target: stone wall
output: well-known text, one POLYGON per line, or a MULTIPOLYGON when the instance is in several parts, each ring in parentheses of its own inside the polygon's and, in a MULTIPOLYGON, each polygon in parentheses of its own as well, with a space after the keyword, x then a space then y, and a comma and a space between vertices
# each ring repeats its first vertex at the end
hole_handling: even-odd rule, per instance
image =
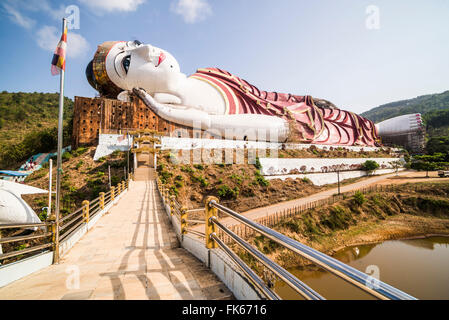
POLYGON ((117 100, 101 98, 97 98, 75 97, 73 126, 72 145, 75 148, 81 145, 94 145, 98 143, 98 139, 101 127, 101 133, 121 134, 130 131, 148 129, 155 130, 166 133, 167 136, 173 134, 177 135, 176 129, 185 129, 191 136, 192 132, 191 129, 166 121, 159 117, 153 112, 139 99, 135 99, 131 102, 124 102, 117 100))

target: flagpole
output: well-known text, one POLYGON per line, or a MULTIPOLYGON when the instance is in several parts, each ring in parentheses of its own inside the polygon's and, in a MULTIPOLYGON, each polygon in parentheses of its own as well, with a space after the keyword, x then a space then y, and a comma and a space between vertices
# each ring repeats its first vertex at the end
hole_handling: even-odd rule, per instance
MULTIPOLYGON (((55 222, 56 226, 55 235, 54 263, 59 263, 59 235, 60 201, 60 197, 62 166, 62 155, 63 133, 63 118, 64 96, 64 85, 65 71, 63 67, 60 71, 60 87, 59 106, 58 129, 57 163, 56 186, 55 213, 55 222)), ((66 27, 66 20, 67 19, 63 18, 62 25, 62 33, 64 34, 66 27)))

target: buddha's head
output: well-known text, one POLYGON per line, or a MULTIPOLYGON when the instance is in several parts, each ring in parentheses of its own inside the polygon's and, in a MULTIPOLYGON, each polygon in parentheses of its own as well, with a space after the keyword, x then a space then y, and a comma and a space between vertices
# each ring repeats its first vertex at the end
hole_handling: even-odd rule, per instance
POLYGON ((112 98, 117 98, 117 95, 123 91, 132 89, 138 87, 145 89, 148 93, 169 93, 176 88, 178 81, 182 75, 177 61, 169 52, 150 45, 144 45, 138 40, 126 42, 112 41, 101 44, 98 48, 93 59, 88 65, 86 69, 86 76, 91 86, 99 92, 101 96, 112 98))

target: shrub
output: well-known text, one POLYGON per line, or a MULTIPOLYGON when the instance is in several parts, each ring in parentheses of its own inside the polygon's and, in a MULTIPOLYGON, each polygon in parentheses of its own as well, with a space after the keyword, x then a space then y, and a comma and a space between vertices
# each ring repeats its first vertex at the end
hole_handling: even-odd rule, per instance
POLYGON ((195 168, 199 170, 204 170, 204 166, 202 164, 198 164, 193 166, 195 167, 195 168))
POLYGON ((260 170, 262 167, 260 162, 259 157, 256 157, 255 164, 253 165, 257 168, 256 169, 260 170))
POLYGON ((228 177, 231 178, 229 179, 235 180, 237 184, 241 185, 243 181, 243 178, 241 176, 234 174, 228 177))
POLYGON ((81 147, 77 148, 74 152, 73 150, 72 153, 74 156, 79 156, 85 153, 88 149, 87 147, 81 147))
POLYGON ((182 166, 181 169, 182 172, 188 173, 192 173, 194 172, 192 168, 189 166, 182 166))
POLYGON ((85 161, 81 160, 77 163, 76 168, 77 169, 78 169, 85 163, 83 162, 85 161))
POLYGON ((220 185, 222 186, 218 187, 218 195, 220 198, 221 199, 226 200, 235 199, 237 198, 239 193, 239 189, 236 187, 233 189, 226 185, 220 185))
POLYGON ((116 186, 120 181, 120 178, 119 177, 114 175, 114 176, 111 177, 111 184, 112 186, 116 186))
POLYGON ((175 184, 176 188, 182 188, 184 186, 182 182, 178 181, 176 181, 175 184))
POLYGON ((373 172, 379 168, 379 165, 376 161, 372 160, 367 160, 361 165, 361 169, 364 171, 368 171, 366 172, 371 173, 373 172))
POLYGON ((202 187, 207 187, 209 184, 206 179, 202 176, 193 176, 192 179, 194 181, 199 182, 202 187))
POLYGON ((72 158, 72 154, 69 152, 67 151, 63 153, 62 158, 63 162, 65 160, 68 160, 72 158))
POLYGON ((167 183, 169 179, 173 176, 173 173, 167 171, 163 171, 160 173, 161 181, 164 185, 165 184, 167 183))
POLYGON ((356 191, 353 197, 354 202, 359 205, 359 206, 364 204, 366 201, 365 196, 360 191, 356 191))
POLYGON ((255 175, 256 176, 255 181, 258 185, 265 187, 267 187, 269 185, 269 181, 266 180, 263 175, 261 175, 259 170, 256 170, 255 175))
POLYGON ((308 184, 312 184, 312 182, 309 178, 305 177, 301 179, 301 181, 308 184))

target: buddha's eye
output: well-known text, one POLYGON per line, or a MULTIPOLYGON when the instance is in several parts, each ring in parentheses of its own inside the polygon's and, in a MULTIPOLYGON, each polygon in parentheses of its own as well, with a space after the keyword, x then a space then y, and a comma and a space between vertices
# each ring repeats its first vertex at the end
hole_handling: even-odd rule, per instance
POLYGON ((129 55, 124 58, 123 57, 122 64, 124 69, 127 75, 129 69, 131 57, 130 55, 129 55))
POLYGON ((134 43, 136 46, 142 45, 142 42, 138 41, 140 40, 135 40, 134 43))

